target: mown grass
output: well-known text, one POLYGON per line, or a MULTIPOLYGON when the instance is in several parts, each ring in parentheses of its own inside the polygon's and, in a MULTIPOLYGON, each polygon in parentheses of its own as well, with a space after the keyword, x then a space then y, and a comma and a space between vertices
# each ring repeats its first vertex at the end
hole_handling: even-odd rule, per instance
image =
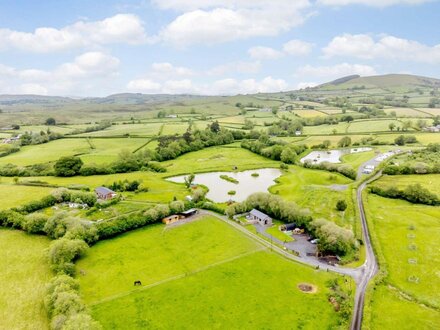
POLYGON ((275 328, 297 326, 304 328, 335 328, 340 319, 327 299, 328 290, 325 282, 337 276, 296 264, 267 251, 258 251, 261 246, 227 225, 211 217, 164 231, 163 224, 136 231, 108 241, 99 243, 89 251, 86 257, 78 262, 77 268, 86 270, 86 276, 80 276, 82 294, 86 302, 90 304, 93 316, 107 329, 178 328, 275 328), (304 294, 296 286, 303 281, 318 286, 317 294, 304 294), (133 288, 133 280, 142 280, 143 288, 133 288), (121 293, 112 299, 111 294, 121 293), (158 284, 147 288, 146 284, 158 284))
POLYGON ((373 149, 372 151, 353 153, 345 155, 340 159, 343 163, 351 165, 354 169, 358 169, 362 164, 374 158, 375 156, 375 152, 373 149))
POLYGON ((0 229, 0 281, 1 285, 0 306, 0 329, 49 329, 48 322, 44 304, 45 285, 52 276, 46 260, 46 250, 50 242, 46 237, 40 236, 30 236, 20 231, 4 229, 0 229))

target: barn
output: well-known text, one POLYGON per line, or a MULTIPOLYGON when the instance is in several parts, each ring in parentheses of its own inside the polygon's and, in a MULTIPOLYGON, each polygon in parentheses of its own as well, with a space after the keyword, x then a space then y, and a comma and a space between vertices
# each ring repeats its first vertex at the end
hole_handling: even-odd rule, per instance
POLYGON ((108 200, 112 199, 117 196, 117 193, 108 188, 104 187, 99 187, 95 189, 95 193, 98 199, 103 200, 108 200))
POLYGON ((272 224, 272 218, 260 211, 256 209, 253 209, 249 214, 247 218, 248 218, 248 220, 254 221, 264 226, 271 226, 272 224))

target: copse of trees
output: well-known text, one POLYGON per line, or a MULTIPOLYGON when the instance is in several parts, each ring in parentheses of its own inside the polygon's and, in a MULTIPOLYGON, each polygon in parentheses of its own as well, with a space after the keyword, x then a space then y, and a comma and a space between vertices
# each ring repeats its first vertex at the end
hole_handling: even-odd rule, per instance
POLYGON ((412 203, 430 205, 436 206, 440 205, 440 198, 435 194, 431 192, 426 188, 423 187, 419 184, 413 184, 407 186, 403 191, 395 187, 386 188, 382 188, 377 186, 370 187, 370 192, 380 196, 389 198, 398 199, 402 199, 408 201, 412 203))
POLYGON ((353 233, 351 230, 340 227, 334 223, 323 219, 318 219, 310 222, 310 229, 319 240, 318 243, 318 248, 321 252, 326 253, 330 253, 342 256, 356 249, 356 241, 353 233))
POLYGON ((398 145, 401 146, 405 145, 406 144, 410 144, 417 143, 417 138, 413 135, 401 135, 397 137, 394 142, 398 145))
POLYGON ((331 172, 336 172, 341 174, 351 179, 355 180, 357 176, 357 172, 350 165, 340 164, 336 164, 328 162, 324 162, 317 164, 315 164, 309 159, 302 164, 306 168, 324 170, 331 172))
POLYGON ((440 174, 440 144, 436 143, 430 143, 425 150, 417 150, 407 155, 405 160, 397 162, 391 162, 383 169, 383 173, 389 175, 396 175, 419 174, 440 174))
POLYGON ((269 138, 269 136, 262 134, 257 141, 245 140, 241 143, 241 147, 268 158, 275 160, 281 161, 287 164, 293 164, 297 161, 297 156, 307 150, 307 146, 303 145, 289 145, 286 143, 279 141, 274 141, 269 138))
POLYGON ((45 122, 45 124, 51 126, 56 125, 56 120, 52 117, 48 118, 47 118, 45 122))
POLYGON ((79 174, 82 166, 83 166, 83 162, 79 157, 71 156, 61 157, 55 164, 54 167, 55 175, 58 176, 65 177, 69 177, 74 176, 79 174))
POLYGON ((42 144, 55 140, 59 139, 63 137, 63 135, 58 133, 52 132, 48 129, 47 131, 40 131, 39 133, 31 132, 26 132, 21 135, 19 141, 21 146, 42 144))

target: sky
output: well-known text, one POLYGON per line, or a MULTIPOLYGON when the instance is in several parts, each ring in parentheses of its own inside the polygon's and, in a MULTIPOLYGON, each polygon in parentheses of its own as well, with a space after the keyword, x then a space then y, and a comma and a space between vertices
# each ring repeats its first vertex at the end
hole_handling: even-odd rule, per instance
POLYGON ((30 94, 72 96, 103 96, 120 93, 229 95, 292 90, 312 86, 352 74, 364 76, 392 73, 407 73, 440 78, 440 0, 146 0, 142 1, 120 0, 13 0, 0 0, 0 94, 30 94))

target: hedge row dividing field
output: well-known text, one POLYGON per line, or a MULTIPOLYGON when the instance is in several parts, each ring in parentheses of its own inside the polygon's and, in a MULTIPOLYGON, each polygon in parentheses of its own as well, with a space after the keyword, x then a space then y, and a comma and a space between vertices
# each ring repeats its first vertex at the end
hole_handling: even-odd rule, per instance
POLYGON ((329 291, 325 282, 337 276, 322 272, 290 262, 268 251, 262 251, 258 244, 227 225, 212 217, 205 217, 192 223, 168 229, 163 225, 150 226, 108 241, 100 242, 76 265, 86 275, 79 275, 83 298, 91 307, 93 316, 107 329, 126 328, 134 329, 149 328, 284 328, 293 324, 307 328, 335 327, 341 320, 327 299, 329 291), (313 294, 301 292, 296 286, 301 283, 309 283, 317 287, 317 292, 313 294), (134 280, 141 280, 144 287, 136 289, 133 285, 134 280))

